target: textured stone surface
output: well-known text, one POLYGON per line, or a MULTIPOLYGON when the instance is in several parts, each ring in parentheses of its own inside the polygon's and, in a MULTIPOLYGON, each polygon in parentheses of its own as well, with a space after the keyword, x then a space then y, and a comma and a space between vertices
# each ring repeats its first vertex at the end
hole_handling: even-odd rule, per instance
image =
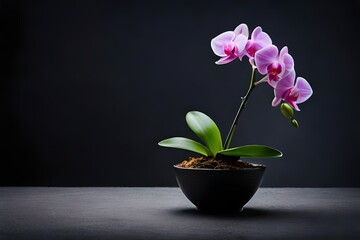
POLYGON ((0 188, 0 239, 178 239, 318 239, 360 239, 360 189, 348 188, 264 188, 259 190, 241 213, 230 215, 212 215, 199 213, 185 197, 178 188, 31 188, 18 187, 16 188, 0 188))

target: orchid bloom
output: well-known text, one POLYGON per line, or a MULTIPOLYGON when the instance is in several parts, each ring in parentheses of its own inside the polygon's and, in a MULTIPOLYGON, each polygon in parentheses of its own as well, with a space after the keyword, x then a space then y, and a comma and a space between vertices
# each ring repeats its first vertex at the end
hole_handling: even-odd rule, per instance
POLYGON ((263 48, 268 46, 272 44, 272 40, 271 39, 267 33, 263 32, 261 27, 257 27, 257 29, 256 27, 252 33, 251 37, 252 38, 248 40, 246 45, 245 47, 246 53, 245 53, 249 58, 251 64, 253 65, 253 60, 256 52, 263 48))
POLYGON ((214 53, 221 58, 215 63, 219 65, 228 63, 238 58, 241 59, 245 55, 244 50, 247 42, 248 36, 248 28, 246 24, 241 24, 233 31, 228 31, 221 34, 211 40, 211 47, 214 53))
POLYGON ((294 86, 295 78, 295 72, 296 71, 292 70, 284 77, 278 82, 274 89, 275 97, 272 102, 272 106, 277 106, 283 100, 292 106, 295 110, 300 111, 300 110, 297 104, 302 103, 309 99, 313 92, 310 85, 304 78, 300 77, 297 78, 294 86))
POLYGON ((311 97, 313 91, 309 83, 303 77, 297 77, 296 82, 295 81, 296 76, 294 66, 294 60, 288 52, 288 48, 284 47, 279 51, 277 47, 272 44, 272 40, 268 34, 262 31, 262 27, 256 27, 253 31, 249 40, 249 34, 247 24, 241 24, 233 31, 228 31, 221 34, 211 40, 211 48, 217 56, 222 57, 215 63, 220 65, 228 63, 238 58, 242 61, 242 57, 247 56, 252 67, 252 71, 249 88, 245 96, 243 96, 236 116, 231 127, 224 144, 225 149, 229 147, 234 131, 239 119, 240 114, 246 104, 248 98, 254 87, 261 83, 267 82, 270 86, 274 88, 274 98, 272 102, 273 107, 278 106, 284 100, 281 109, 282 114, 287 118, 291 120, 291 124, 296 127, 299 127, 297 120, 293 118, 293 109, 300 111, 298 104, 302 103, 311 97), (265 75, 262 79, 255 81, 255 73, 256 69, 260 74, 265 75), (287 111, 291 111, 290 115, 287 111))
POLYGON ((269 84, 273 87, 275 87, 277 83, 284 76, 294 69, 294 61, 292 57, 288 52, 288 48, 284 47, 280 50, 280 55, 277 47, 273 45, 270 45, 256 52, 255 57, 255 62, 259 73, 263 74, 267 74, 267 79, 269 84))

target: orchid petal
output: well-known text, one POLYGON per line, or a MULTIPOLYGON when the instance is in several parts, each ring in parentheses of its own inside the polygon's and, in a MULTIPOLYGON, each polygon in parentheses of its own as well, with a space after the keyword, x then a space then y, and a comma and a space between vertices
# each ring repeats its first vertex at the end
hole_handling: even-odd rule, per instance
POLYGON ((249 39, 251 40, 248 40, 246 46, 245 45, 246 55, 251 59, 253 59, 256 52, 260 49, 253 40, 249 39))
POLYGON ((259 72, 262 74, 266 74, 267 72, 267 67, 271 64, 276 60, 278 54, 278 50, 276 46, 272 45, 269 46, 264 48, 260 50, 255 53, 255 62, 259 72))
POLYGON ((275 88, 278 82, 279 81, 273 81, 269 80, 267 81, 270 86, 274 88, 275 88))
POLYGON ((280 54, 279 55, 281 59, 283 57, 281 56, 285 56, 283 55, 288 54, 288 49, 286 45, 285 47, 284 47, 280 50, 280 54))
POLYGON ((229 56, 220 58, 217 62, 215 62, 216 64, 221 65, 226 64, 236 59, 238 57, 235 55, 231 55, 229 56))
POLYGON ((290 101, 285 101, 292 106, 296 111, 300 111, 299 107, 297 106, 296 102, 290 101))
POLYGON ((270 37, 267 33, 263 32, 261 27, 256 27, 258 28, 255 28, 252 34, 252 40, 256 41, 256 43, 262 47, 265 47, 272 44, 272 41, 270 37))
POLYGON ((281 98, 279 98, 275 96, 272 102, 272 106, 275 107, 279 105, 281 101, 281 98))
POLYGON ((242 61, 242 58, 247 54, 245 53, 247 52, 243 51, 239 53, 238 56, 239 60, 242 61))
POLYGON ((287 69, 286 70, 286 65, 284 63, 280 62, 279 63, 281 67, 281 72, 277 75, 280 77, 284 75, 288 75, 286 74, 290 71, 287 69))
POLYGON ((295 70, 291 70, 293 71, 290 71, 287 75, 283 76, 283 78, 279 80, 279 85, 281 82, 281 86, 288 88, 290 88, 294 87, 295 81, 295 77, 296 75, 295 70))
POLYGON ((306 100, 310 98, 313 93, 313 91, 310 85, 304 78, 300 77, 298 77, 295 85, 295 89, 294 89, 298 94, 298 98, 296 101, 296 103, 302 103, 306 101, 306 100))
POLYGON ((294 61, 291 55, 289 54, 285 54, 282 58, 281 62, 282 61, 284 63, 285 67, 286 70, 289 71, 294 67, 294 61))
POLYGON ((234 42, 238 49, 238 52, 241 53, 244 49, 247 42, 247 37, 243 35, 239 35, 235 38, 234 42))
POLYGON ((262 28, 258 26, 259 27, 256 27, 253 31, 251 35, 251 39, 255 39, 262 31, 262 28))
POLYGON ((219 56, 221 57, 225 57, 226 55, 224 52, 224 46, 235 39, 235 33, 231 31, 227 31, 219 35, 211 40, 211 47, 214 53, 219 56))
POLYGON ((234 31, 235 35, 236 36, 240 35, 240 34, 245 36, 247 39, 249 35, 248 26, 245 24, 243 23, 241 24, 240 25, 236 27, 234 31))
POLYGON ((282 48, 279 55, 279 60, 284 64, 286 72, 291 70, 294 66, 294 61, 291 55, 289 54, 288 53, 288 49, 286 46, 282 48))
POLYGON ((295 76, 295 72, 294 70, 290 72, 286 76, 279 80, 275 88, 275 97, 283 99, 286 92, 290 90, 294 87, 295 76))

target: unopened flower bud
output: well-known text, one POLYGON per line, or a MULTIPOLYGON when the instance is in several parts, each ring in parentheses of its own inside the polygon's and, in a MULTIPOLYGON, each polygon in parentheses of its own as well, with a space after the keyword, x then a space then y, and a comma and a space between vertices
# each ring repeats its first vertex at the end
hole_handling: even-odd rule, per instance
POLYGON ((299 127, 299 125, 296 119, 292 119, 291 122, 292 125, 297 128, 299 127))
POLYGON ((280 109, 283 116, 289 119, 291 119, 292 118, 294 114, 294 110, 293 109, 290 105, 286 103, 282 103, 280 109))

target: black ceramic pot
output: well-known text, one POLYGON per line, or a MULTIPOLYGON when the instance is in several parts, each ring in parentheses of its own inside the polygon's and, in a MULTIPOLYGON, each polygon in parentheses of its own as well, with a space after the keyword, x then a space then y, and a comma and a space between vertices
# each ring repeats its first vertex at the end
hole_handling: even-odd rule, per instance
POLYGON ((177 182, 182 191, 189 200, 197 207, 199 211, 210 212, 232 212, 241 211, 243 207, 253 196, 261 184, 266 167, 262 165, 257 165, 257 168, 249 168, 238 170, 210 169, 199 169, 185 168, 174 166, 177 182))

